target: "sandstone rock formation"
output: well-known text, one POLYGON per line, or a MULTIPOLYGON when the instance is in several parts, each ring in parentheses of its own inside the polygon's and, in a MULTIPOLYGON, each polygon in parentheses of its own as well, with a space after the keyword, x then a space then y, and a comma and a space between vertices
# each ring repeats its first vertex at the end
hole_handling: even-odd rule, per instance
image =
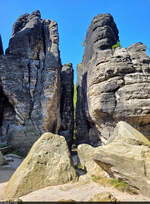
POLYGON ((111 192, 103 192, 96 194, 93 196, 94 197, 89 200, 91 202, 116 202, 117 200, 111 192))
POLYGON ((69 147, 71 147, 73 140, 74 119, 73 102, 73 81, 73 68, 71 63, 69 63, 64 65, 63 65, 61 73, 61 89, 62 87, 61 94, 61 104, 60 108, 61 116, 61 126, 59 132, 59 134, 65 136, 66 140, 68 143, 69 147))
POLYGON ((78 156, 82 167, 86 170, 87 174, 87 176, 91 177, 91 176, 95 175, 96 176, 105 176, 107 175, 97 163, 93 160, 93 156, 97 153, 97 148, 95 148, 87 144, 80 144, 78 147, 78 156))
MULTIPOLYGON (((66 119, 72 122, 71 113, 68 118, 60 115, 61 93, 61 87, 62 87, 60 78, 61 68, 61 64, 59 50, 59 44, 58 27, 56 22, 51 20, 45 20, 41 19, 40 11, 35 11, 31 14, 25 14, 19 17, 13 26, 12 36, 9 42, 9 46, 5 56, 0 56, 0 142, 3 143, 8 143, 7 142, 24 153, 28 152, 32 145, 39 137, 42 133, 47 131, 55 133, 58 133, 61 125, 61 117, 64 125, 66 119)), ((73 127, 66 126, 63 130, 67 131, 67 139, 71 133, 73 127)), ((66 107, 62 109, 62 114, 66 113, 66 107)), ((63 100, 66 98, 65 93, 63 93, 63 100)), ((0 51, 2 46, 0 42, 0 51)), ((72 84, 72 78, 70 78, 71 82, 72 84)), ((63 85, 66 86, 65 82, 63 85)), ((2 54, 1 50, 0 54, 2 54)))
POLYGON ((1 36, 0 34, 0 55, 1 55, 5 54, 3 52, 3 48, 1 36))
POLYGON ((71 157, 64 137, 55 134, 49 133, 44 133, 33 146, 27 156, 12 176, 7 185, 5 194, 8 199, 17 198, 28 193, 47 186, 62 184, 72 181, 77 179, 76 173, 72 165, 71 157))
POLYGON ((150 75, 150 57, 145 53, 146 48, 142 43, 138 43, 126 48, 119 47, 115 49, 111 47, 119 40, 117 28, 110 14, 105 14, 103 15, 99 15, 94 18, 88 30, 85 41, 85 50, 82 63, 78 67, 78 81, 77 120, 77 137, 78 143, 88 143, 94 146, 102 144, 106 144, 108 139, 113 133, 115 127, 118 121, 122 120, 126 121, 145 135, 149 137, 150 125, 150 93, 149 91, 150 87, 149 83, 150 75))
POLYGON ((141 134, 141 133, 125 122, 120 121, 117 125, 114 136, 111 138, 108 145, 100 146, 102 147, 97 147, 96 153, 93 157, 93 158, 99 166, 105 170, 110 176, 127 183, 131 186, 135 187, 136 189, 146 196, 150 197, 150 190, 149 192, 150 186, 150 141, 141 134))

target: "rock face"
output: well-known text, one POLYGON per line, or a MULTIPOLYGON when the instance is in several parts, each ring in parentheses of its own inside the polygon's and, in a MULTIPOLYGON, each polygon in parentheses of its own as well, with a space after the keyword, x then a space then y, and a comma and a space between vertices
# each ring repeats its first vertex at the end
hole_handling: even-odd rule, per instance
MULTIPOLYGON (((14 23, 13 28, 12 36, 10 40, 8 49, 6 51, 6 56, 0 56, 0 143, 8 143, 22 152, 27 153, 31 146, 39 137, 42 133, 47 131, 58 134, 60 127, 64 127, 63 131, 70 131, 66 134, 68 139, 73 127, 65 124, 70 120, 72 125, 71 114, 67 117, 66 115, 60 117, 61 91, 61 79, 60 81, 61 66, 59 50, 59 40, 57 23, 51 20, 42 20, 39 11, 35 11, 31 14, 25 14, 19 17, 17 21, 14 23), (61 117, 64 125, 61 125, 61 117)), ((62 114, 68 114, 69 109, 66 111, 66 103, 62 109, 62 114)), ((65 79, 64 75, 68 73, 67 68, 62 71, 63 80, 65 79)), ((62 99, 67 103, 68 103, 65 93, 63 93, 62 99)), ((71 89, 66 91, 67 96, 71 97, 71 89)), ((62 89, 66 89, 67 84, 62 82, 64 87, 62 89)), ((70 84, 70 81, 66 82, 70 84)))
POLYGON ((65 136, 67 142, 69 146, 70 147, 71 147, 73 140, 74 119, 73 101, 73 84, 74 86, 73 79, 73 68, 71 63, 67 63, 69 64, 65 64, 62 68, 61 75, 61 88, 62 86, 61 95, 61 104, 60 108, 61 116, 61 126, 59 132, 59 134, 65 136))
POLYGON ((0 166, 6 163, 6 161, 2 153, 0 151, 0 166))
POLYGON ((150 74, 150 59, 145 52, 146 48, 142 43, 138 43, 126 48, 119 47, 115 49, 111 47, 119 40, 118 31, 111 15, 107 14, 103 15, 99 15, 94 18, 88 30, 85 41, 85 51, 82 62, 78 67, 78 82, 77 121, 77 133, 78 143, 88 143, 94 146, 102 144, 106 144, 109 137, 113 134, 114 128, 118 121, 122 120, 126 121, 141 132, 148 137, 150 129, 150 118, 149 114, 150 110, 150 94, 149 90, 150 86, 149 84, 150 74))
POLYGON ((130 185, 134 187, 146 196, 150 197, 150 190, 149 192, 150 186, 150 141, 141 134, 141 133, 125 122, 122 122, 122 121, 118 123, 116 129, 115 127, 114 135, 110 140, 108 145, 100 146, 102 147, 97 147, 97 152, 93 157, 93 158, 99 166, 105 170, 110 176, 128 183, 130 185))
POLYGON ((29 193, 39 189, 47 186, 63 184, 76 179, 76 173, 72 165, 71 157, 64 137, 55 134, 49 133, 44 133, 33 146, 27 156, 10 179, 6 188, 5 196, 9 199, 13 199, 29 193))
POLYGON ((1 55, 5 54, 3 52, 3 48, 1 36, 0 34, 0 55, 1 55))

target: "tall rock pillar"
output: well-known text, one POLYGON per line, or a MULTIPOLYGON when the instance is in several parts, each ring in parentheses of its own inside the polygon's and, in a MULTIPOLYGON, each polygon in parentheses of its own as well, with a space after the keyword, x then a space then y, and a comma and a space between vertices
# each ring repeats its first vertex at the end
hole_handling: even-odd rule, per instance
POLYGON ((91 23, 88 30, 84 44, 85 44, 85 50, 82 63, 78 67, 78 82, 77 121, 77 137, 78 143, 88 143, 94 146, 107 143, 108 139, 113 135, 114 129, 118 121, 126 121, 141 132, 146 136, 149 137, 150 127, 150 83, 149 84, 150 76, 150 59, 146 52, 146 46, 139 42, 127 48, 120 48, 122 47, 112 48, 119 40, 117 28, 112 16, 109 14, 103 14, 95 17, 91 23))
POLYGON ((4 101, 3 113, 0 122, 0 141, 4 140, 22 152, 27 153, 30 148, 43 132, 49 132, 58 133, 61 124, 60 109, 60 78, 61 66, 59 50, 59 44, 58 27, 56 22, 51 20, 43 20, 39 11, 34 11, 33 13, 20 16, 14 24, 11 38, 9 42, 9 46, 6 51, 6 55, 0 57, 0 75, 1 95, 3 95, 4 101))

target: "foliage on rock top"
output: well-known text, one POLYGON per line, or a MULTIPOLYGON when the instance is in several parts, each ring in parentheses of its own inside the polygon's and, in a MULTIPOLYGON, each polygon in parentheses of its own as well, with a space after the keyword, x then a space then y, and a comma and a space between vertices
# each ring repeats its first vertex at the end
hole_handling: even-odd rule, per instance
POLYGON ((120 43, 120 41, 116 41, 118 42, 111 47, 113 48, 122 47, 120 43))

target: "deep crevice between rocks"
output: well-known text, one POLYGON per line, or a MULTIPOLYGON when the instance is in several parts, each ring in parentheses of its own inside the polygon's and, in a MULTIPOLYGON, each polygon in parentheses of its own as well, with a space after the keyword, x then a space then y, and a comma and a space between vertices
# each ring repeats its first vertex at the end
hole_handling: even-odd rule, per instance
MULTIPOLYGON (((0 144, 4 145, 3 144, 7 145, 8 139, 9 138, 5 138, 7 137, 3 135, 2 127, 3 125, 4 117, 4 113, 7 108, 12 108, 10 109, 14 110, 13 106, 11 105, 7 97, 7 95, 6 97, 3 91, 3 89, 1 85, 1 81, 0 84, 0 144)), ((6 131, 8 131, 8 126, 7 129, 6 131)))

